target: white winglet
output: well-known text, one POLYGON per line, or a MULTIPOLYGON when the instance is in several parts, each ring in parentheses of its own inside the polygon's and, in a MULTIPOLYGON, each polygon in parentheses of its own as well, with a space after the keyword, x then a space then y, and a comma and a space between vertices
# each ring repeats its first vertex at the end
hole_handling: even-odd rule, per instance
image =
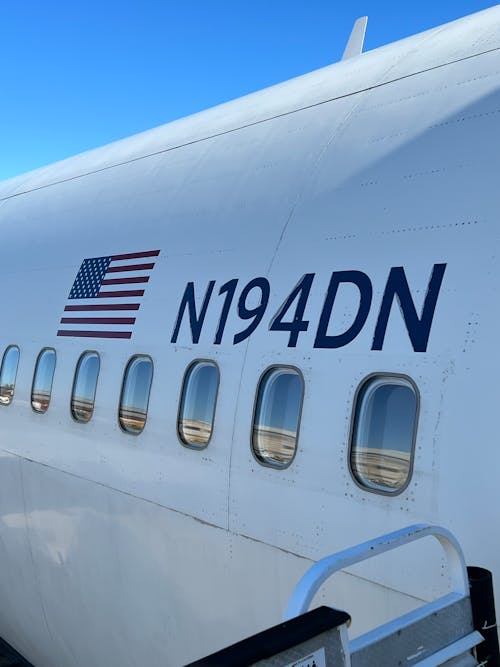
POLYGON ((354 25, 347 44, 342 57, 342 61, 359 55, 363 52, 363 48, 368 17, 364 16, 357 19, 354 25))

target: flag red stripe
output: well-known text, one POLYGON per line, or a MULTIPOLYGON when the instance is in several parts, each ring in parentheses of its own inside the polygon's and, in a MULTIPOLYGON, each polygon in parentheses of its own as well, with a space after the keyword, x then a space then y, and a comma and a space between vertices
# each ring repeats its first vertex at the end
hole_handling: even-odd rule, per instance
POLYGON ((62 317, 60 323, 65 324, 134 324, 136 320, 136 317, 122 318, 111 318, 91 317, 87 318, 71 317, 62 317))
POLYGON ((153 263, 147 263, 143 264, 138 264, 119 266, 108 267, 107 273, 114 272, 136 271, 143 270, 150 270, 154 268, 155 264, 153 263))
POLYGON ((155 251, 150 251, 135 253, 131 253, 111 256, 112 261, 113 260, 139 259, 141 258, 158 256, 160 254, 160 250, 153 250, 155 251))
POLYGON ((57 335, 60 336, 79 337, 102 338, 117 338, 130 339, 132 334, 131 332, 98 331, 58 330, 57 335))
POLYGON ((134 283, 145 283, 149 282, 149 277, 143 276, 142 277, 124 278, 104 279, 101 284, 104 285, 133 284, 134 283))
POLYGON ((64 308, 64 311, 71 312, 80 311, 100 311, 139 310, 141 304, 135 303, 124 303, 120 304, 108 304, 86 305, 69 305, 64 308))
POLYGON ((149 281, 149 273, 155 266, 154 258, 159 257, 160 249, 142 252, 118 254, 110 256, 84 260, 74 282, 70 295, 78 299, 76 304, 67 303, 64 308, 64 313, 74 313, 74 316, 62 317, 60 321, 61 325, 96 325, 100 330, 74 329, 64 328, 57 331, 57 336, 105 339, 131 339, 132 331, 114 331, 102 330, 103 326, 116 325, 116 328, 131 328, 136 322, 135 312, 141 308, 139 300, 144 294, 146 285, 149 281), (97 296, 90 285, 96 285, 96 280, 101 280, 97 296), (135 297, 136 303, 124 303, 120 300, 135 297), (114 303, 95 303, 100 299, 108 299, 114 303), (130 276, 130 272, 135 272, 141 275, 130 276), (135 285, 145 289, 133 289, 135 285), (109 266, 109 261, 114 262, 114 266, 109 266), (118 265, 120 261, 124 262, 122 266, 118 265), (116 285, 118 291, 112 291, 116 285), (104 277, 100 271, 105 270, 104 277), (125 289, 129 285, 132 289, 125 289), (117 317, 112 316, 116 313, 117 317))
POLYGON ((123 291, 99 292, 97 296, 99 298, 122 297, 132 297, 143 296, 144 290, 128 290, 123 291))

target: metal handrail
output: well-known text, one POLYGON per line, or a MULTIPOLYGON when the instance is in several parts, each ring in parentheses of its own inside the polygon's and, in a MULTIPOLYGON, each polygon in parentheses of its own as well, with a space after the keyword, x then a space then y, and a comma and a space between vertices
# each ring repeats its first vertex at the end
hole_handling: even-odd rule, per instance
POLYGON ((297 585, 291 596, 285 612, 284 619, 286 621, 307 611, 316 593, 326 580, 338 571, 404 545, 429 536, 436 538, 444 549, 448 564, 450 575, 452 592, 456 593, 462 597, 467 597, 469 593, 467 570, 463 552, 458 542, 451 532, 441 527, 428 524, 415 524, 352 547, 321 559, 306 572, 297 585))

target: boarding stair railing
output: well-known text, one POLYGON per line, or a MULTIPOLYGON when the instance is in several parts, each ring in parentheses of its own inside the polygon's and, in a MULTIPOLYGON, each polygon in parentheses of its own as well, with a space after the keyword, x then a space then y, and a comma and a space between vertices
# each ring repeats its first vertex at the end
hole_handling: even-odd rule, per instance
POLYGON ((500 659, 491 574, 480 568, 467 568, 462 550, 456 538, 445 528, 425 524, 417 524, 382 536, 323 558, 310 567, 298 583, 288 602, 283 623, 193 663, 188 667, 440 667, 500 667, 500 659), (445 552, 450 579, 450 590, 444 595, 351 640, 347 636, 351 617, 346 613, 325 606, 308 611, 314 597, 323 584, 335 573, 372 558, 427 537, 437 539, 445 552))

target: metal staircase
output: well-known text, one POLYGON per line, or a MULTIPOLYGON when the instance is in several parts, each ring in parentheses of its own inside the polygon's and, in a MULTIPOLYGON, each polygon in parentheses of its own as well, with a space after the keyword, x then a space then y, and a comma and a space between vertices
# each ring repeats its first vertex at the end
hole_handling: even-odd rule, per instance
POLYGON ((300 580, 290 598, 283 623, 193 663, 189 667, 398 667, 500 667, 500 659, 490 572, 477 568, 467 568, 460 545, 450 532, 440 527, 421 524, 412 526, 380 537, 324 558, 313 565, 300 580), (329 577, 342 569, 426 537, 433 537, 439 541, 444 550, 449 569, 451 588, 447 594, 408 613, 378 627, 353 640, 348 639, 347 629, 351 619, 347 613, 324 607, 307 612, 316 593, 329 577))

